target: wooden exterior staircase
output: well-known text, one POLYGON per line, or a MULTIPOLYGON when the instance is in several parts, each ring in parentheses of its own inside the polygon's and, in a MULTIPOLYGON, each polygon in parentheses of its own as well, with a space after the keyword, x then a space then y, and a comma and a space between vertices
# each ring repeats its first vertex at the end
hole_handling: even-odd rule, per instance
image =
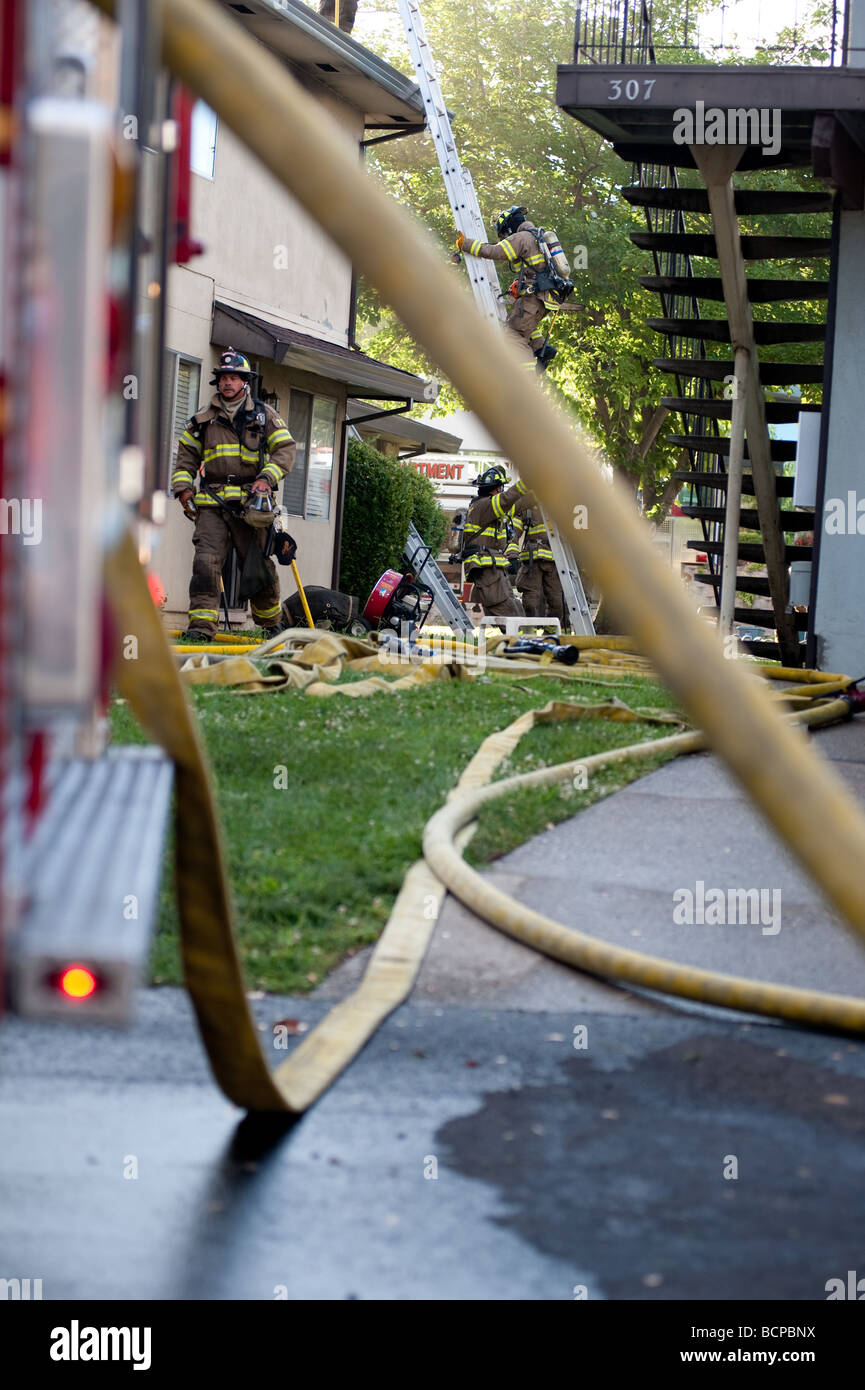
MULTIPOLYGON (((811 134, 817 115, 809 69, 795 69, 809 74, 805 101, 793 96, 793 69, 702 67, 659 64, 653 35, 651 0, 597 0, 578 9, 574 64, 559 68, 558 104, 579 120, 607 136, 621 157, 632 161, 632 175, 621 195, 645 216, 645 230, 632 232, 630 239, 652 257, 652 270, 638 281, 659 296, 661 313, 646 320, 665 339, 665 350, 653 364, 673 377, 673 390, 659 403, 680 417, 682 428, 668 440, 687 453, 688 464, 673 475, 692 490, 683 513, 700 521, 703 536, 687 545, 706 556, 707 570, 694 577, 708 588, 706 614, 718 615, 722 587, 735 347, 746 364, 745 457, 736 523, 739 529, 733 621, 774 629, 778 639, 750 644, 749 650, 791 666, 804 664, 808 613, 792 612, 788 600, 788 567, 793 560, 811 560, 814 511, 790 510, 794 479, 782 471, 796 456, 795 441, 771 438, 771 426, 795 422, 804 407, 789 388, 808 387, 812 399, 823 380, 823 361, 800 363, 784 360, 787 345, 821 344, 827 335, 825 308, 829 299, 834 191, 815 188, 732 187, 734 170, 800 169, 811 164, 811 134), (692 106, 698 92, 706 107, 775 106, 781 110, 781 149, 769 161, 754 146, 692 148, 673 139, 675 112, 692 106), (787 235, 785 219, 805 214, 816 235, 787 235), (760 305, 784 305, 781 321, 760 319, 760 305), (717 274, 695 273, 694 258, 717 262, 717 274), (739 228, 759 217, 758 235, 739 228), (694 175, 681 173, 699 168, 705 187, 695 186, 694 175), (760 596, 769 606, 751 606, 760 596)), ((833 66, 819 71, 826 94, 825 112, 848 99, 839 82, 844 70, 833 66)), ((832 12, 833 59, 838 51, 840 6, 832 12)))

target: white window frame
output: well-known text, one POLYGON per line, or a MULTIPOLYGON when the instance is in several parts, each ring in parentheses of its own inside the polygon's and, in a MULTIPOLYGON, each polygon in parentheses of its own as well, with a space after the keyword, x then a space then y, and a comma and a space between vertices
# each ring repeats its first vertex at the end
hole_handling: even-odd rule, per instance
MULTIPOLYGON (((305 472, 303 490, 303 512, 289 511, 289 516, 314 524, 329 525, 333 520, 333 481, 337 474, 339 463, 338 452, 338 444, 340 420, 340 397, 292 386, 289 391, 289 410, 285 418, 287 423, 290 418, 292 393, 296 392, 309 398, 311 404, 309 412, 309 425, 305 441, 296 439, 297 444, 305 444, 305 472), (335 408, 334 417, 334 431, 331 473, 331 491, 327 517, 309 516, 310 457, 312 424, 317 400, 333 402, 335 408)), ((283 481, 280 499, 284 499, 288 478, 283 481)))
MULTIPOLYGON (((203 361, 181 350, 165 349, 166 356, 170 356, 171 362, 166 364, 166 371, 170 373, 170 390, 168 394, 170 409, 163 423, 162 435, 163 456, 167 459, 166 480, 166 490, 171 492, 171 479, 176 463, 178 439, 180 431, 176 427, 178 379, 181 361, 199 369, 199 401, 201 392, 203 361)), ((197 401, 194 409, 187 414, 186 419, 199 408, 197 401)))
MULTIPOLYGON (((215 163, 219 124, 218 115, 207 103, 200 99, 194 103, 192 111, 190 138, 190 168, 192 172, 203 178, 213 181, 215 177, 215 163), (201 164, 208 167, 202 167, 196 164, 196 112, 200 124, 204 110, 210 112, 213 118, 213 137, 212 144, 205 146, 201 146, 199 152, 203 154, 204 150, 209 150, 209 160, 202 159, 201 164)), ((203 138, 203 133, 199 138, 203 138)))

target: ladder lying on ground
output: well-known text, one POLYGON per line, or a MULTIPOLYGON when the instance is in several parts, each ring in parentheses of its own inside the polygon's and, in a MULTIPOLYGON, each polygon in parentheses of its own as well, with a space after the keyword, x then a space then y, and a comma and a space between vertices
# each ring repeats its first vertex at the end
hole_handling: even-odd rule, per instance
MULTIPOLYGON (((455 223, 469 240, 488 240, 470 172, 461 165, 447 110, 417 0, 399 0, 399 8, 415 71, 455 223)), ((544 512, 544 520, 562 587, 571 629, 575 634, 593 635, 594 629, 589 606, 577 565, 570 546, 564 541, 555 525, 544 512)), ((507 318, 497 274, 492 260, 466 256, 466 263, 473 293, 480 312, 492 322, 501 323, 507 318)))

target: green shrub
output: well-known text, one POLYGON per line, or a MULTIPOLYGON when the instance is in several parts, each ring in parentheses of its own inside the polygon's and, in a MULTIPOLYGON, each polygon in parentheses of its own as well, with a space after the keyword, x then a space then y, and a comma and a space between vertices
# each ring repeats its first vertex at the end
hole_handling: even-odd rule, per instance
POLYGON ((339 587, 342 592, 356 595, 363 606, 381 572, 389 568, 403 569, 402 556, 410 522, 414 522, 427 544, 437 553, 447 528, 447 518, 438 505, 432 482, 395 459, 386 457, 369 444, 349 440, 342 532, 339 587))
POLYGON ((438 555, 448 528, 448 516, 440 506, 435 488, 431 479, 409 467, 404 468, 410 480, 413 499, 412 514, 411 519, 423 538, 425 544, 429 546, 434 557, 438 555))

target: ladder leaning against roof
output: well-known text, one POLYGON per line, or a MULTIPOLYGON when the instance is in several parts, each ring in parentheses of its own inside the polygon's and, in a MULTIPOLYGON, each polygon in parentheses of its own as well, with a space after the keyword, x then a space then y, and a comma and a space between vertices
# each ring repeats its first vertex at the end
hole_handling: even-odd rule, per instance
MULTIPOLYGON (((398 0, 405 32, 455 223, 468 239, 486 242, 487 236, 470 172, 461 164, 436 69, 417 0, 398 0)), ((562 539, 554 524, 544 512, 544 519, 562 588, 571 628, 575 634, 592 635, 594 631, 590 610, 576 562, 571 549, 562 539)), ((465 256, 469 278, 477 306, 483 315, 491 321, 501 323, 507 317, 493 260, 465 256)))

